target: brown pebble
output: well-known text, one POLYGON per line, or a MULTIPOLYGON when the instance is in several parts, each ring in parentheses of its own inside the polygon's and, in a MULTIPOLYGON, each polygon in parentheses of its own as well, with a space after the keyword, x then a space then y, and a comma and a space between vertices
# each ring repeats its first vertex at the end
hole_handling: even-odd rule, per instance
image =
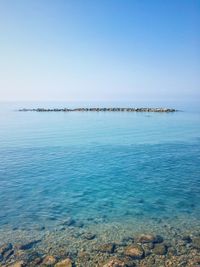
POLYGON ((47 266, 55 264, 56 260, 53 256, 49 255, 45 257, 42 262, 43 265, 47 265, 47 266))
POLYGON ((167 246, 163 244, 159 244, 155 245, 155 246, 153 250, 153 253, 157 255, 165 255, 167 252, 167 246))
POLYGON ((142 235, 138 238, 138 242, 143 243, 152 243, 150 242, 155 243, 159 243, 163 242, 163 238, 161 236, 157 235, 148 234, 144 234, 142 235))
POLYGON ((124 262, 116 258, 115 259, 111 259, 106 263, 101 267, 125 267, 126 266, 124 262))
POLYGON ((24 267, 25 266, 23 261, 18 261, 10 265, 7 266, 9 267, 24 267))
POLYGON ((194 264, 200 264, 200 256, 198 256, 194 258, 193 261, 194 264))
POLYGON ((115 244, 113 243, 106 243, 108 244, 103 244, 98 247, 97 250, 104 253, 113 253, 115 249, 115 244))
POLYGON ((61 261, 56 264, 55 263, 55 267, 72 267, 72 262, 70 258, 68 258, 66 259, 61 261))
POLYGON ((124 251, 124 254, 127 256, 129 256, 135 259, 142 259, 144 256, 144 252, 143 248, 139 245, 131 245, 127 247, 126 247, 124 251))

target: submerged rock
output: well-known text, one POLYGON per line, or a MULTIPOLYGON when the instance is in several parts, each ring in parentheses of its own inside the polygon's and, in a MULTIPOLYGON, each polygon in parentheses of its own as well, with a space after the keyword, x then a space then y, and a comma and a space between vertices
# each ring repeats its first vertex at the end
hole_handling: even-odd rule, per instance
POLYGON ((122 257, 124 258, 118 257, 113 257, 109 259, 102 265, 100 266, 103 267, 135 267, 136 265, 135 263, 131 258, 127 257, 122 257))
POLYGON ((55 228, 55 231, 65 231, 66 229, 66 227, 64 226, 59 226, 55 228))
POLYGON ((60 224, 67 226, 71 226, 75 224, 77 222, 75 220, 70 217, 68 218, 67 218, 60 224))
POLYGON ((124 261, 123 261, 119 259, 115 258, 113 259, 107 260, 109 261, 102 266, 103 267, 126 267, 127 266, 124 261))
POLYGON ((5 243, 7 244, 3 244, 0 248, 0 255, 4 255, 5 253, 6 252, 12 249, 13 247, 11 243, 5 243))
POLYGON ((56 264, 55 263, 55 267, 72 267, 73 265, 72 260, 69 258, 66 259, 61 261, 56 264))
POLYGON ((46 256, 42 262, 43 265, 50 266, 55 264, 56 263, 56 259, 52 256, 46 256))
POLYGON ((97 250, 98 251, 105 253, 113 253, 115 249, 115 244, 113 243, 106 243, 108 244, 103 244, 98 247, 97 250))
POLYGON ((74 224, 75 228, 76 227, 82 228, 84 225, 85 224, 81 221, 76 221, 74 224))
MULTIPOLYGON (((35 257, 37 258, 34 258, 31 262, 31 263, 33 266, 37 266, 42 263, 42 258, 38 256, 35 257)), ((48 265, 47 264, 47 266, 48 266, 48 265)), ((50 264, 50 266, 51 266, 51 265, 50 264)))
POLYGON ((200 236, 198 237, 192 238, 192 244, 194 248, 199 249, 200 249, 200 236))
POLYGON ((192 259, 192 265, 193 263, 195 267, 197 266, 198 267, 200 264, 200 256, 196 256, 198 257, 194 257, 193 261, 192 259))
POLYGON ((121 241, 123 243, 121 244, 132 243, 134 242, 134 238, 130 236, 127 236, 123 237, 121 241))
POLYGON ((14 263, 7 266, 8 267, 25 267, 25 263, 22 261, 18 261, 14 263))
POLYGON ((37 225, 39 226, 36 226, 35 225, 34 230, 41 231, 45 230, 45 226, 43 226, 37 225))
POLYGON ((150 255, 152 250, 154 247, 154 243, 144 243, 143 245, 142 243, 143 250, 144 248, 145 257, 150 255))
POLYGON ((150 242, 151 243, 143 243, 142 246, 144 249, 149 250, 153 249, 155 244, 150 242))
POLYGON ((91 240, 95 238, 96 236, 96 235, 88 232, 88 233, 83 234, 83 238, 89 240, 91 240))
POLYGON ((7 243, 3 244, 0 248, 0 261, 6 261, 14 252, 13 247, 11 243, 7 243))
POLYGON ((15 250, 9 250, 6 252, 5 253, 3 256, 3 261, 5 262, 13 255, 14 251, 15 250))
POLYGON ((144 256, 144 251, 142 247, 143 246, 137 245, 131 245, 127 247, 126 247, 124 251, 124 253, 125 255, 130 257, 134 259, 142 259, 144 256))
POLYGON ((188 235, 184 235, 182 238, 182 240, 186 242, 187 243, 193 242, 192 241, 192 240, 190 236, 188 235))
POLYGON ((156 244, 153 250, 153 253, 157 255, 165 255, 167 252, 167 246, 164 244, 156 244))
POLYGON ((158 235, 145 234, 141 235, 138 239, 138 242, 141 243, 152 243, 150 242, 155 243, 161 243, 163 242, 163 238, 162 237, 158 235))
POLYGON ((42 241, 40 240, 33 240, 33 241, 19 245, 15 246, 19 249, 22 250, 26 250, 30 249, 35 245, 40 242, 42 241))
POLYGON ((76 263, 81 266, 87 266, 88 261, 89 263, 90 258, 90 254, 84 251, 81 251, 78 255, 78 257, 76 263))

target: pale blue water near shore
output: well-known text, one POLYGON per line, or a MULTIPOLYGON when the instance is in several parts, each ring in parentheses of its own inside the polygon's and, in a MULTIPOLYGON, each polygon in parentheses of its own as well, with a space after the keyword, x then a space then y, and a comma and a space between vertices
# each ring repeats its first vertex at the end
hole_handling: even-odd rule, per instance
MULTIPOLYGON (((173 113, 88 113, 61 113, 16 112, 18 107, 36 107, 36 104, 24 103, 15 103, 9 104, 1 103, 0 108, 0 224, 1 230, 10 234, 17 229, 29 230, 37 225, 51 230, 69 217, 78 222, 82 223, 83 227, 107 225, 117 224, 126 225, 135 225, 135 232, 139 229, 135 222, 140 222, 140 227, 144 232, 146 225, 152 226, 152 219, 156 223, 165 221, 172 222, 173 226, 180 227, 180 221, 189 228, 198 227, 200 215, 200 112, 195 108, 182 107, 181 111, 173 113)), ((49 107, 58 107, 58 103, 51 104, 45 103, 49 107)), ((59 106, 78 106, 75 104, 63 104, 59 106)), ((133 103, 125 106, 135 106, 133 103)))

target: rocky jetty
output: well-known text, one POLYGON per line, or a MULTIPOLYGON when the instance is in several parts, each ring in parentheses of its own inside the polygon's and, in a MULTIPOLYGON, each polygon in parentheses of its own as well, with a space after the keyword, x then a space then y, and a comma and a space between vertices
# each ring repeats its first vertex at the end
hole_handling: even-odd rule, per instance
POLYGON ((121 108, 115 107, 117 108, 76 108, 72 109, 66 108, 51 108, 53 109, 46 108, 26 109, 28 108, 19 109, 19 111, 28 112, 26 111, 44 112, 168 112, 174 112, 178 110, 171 108, 121 108))

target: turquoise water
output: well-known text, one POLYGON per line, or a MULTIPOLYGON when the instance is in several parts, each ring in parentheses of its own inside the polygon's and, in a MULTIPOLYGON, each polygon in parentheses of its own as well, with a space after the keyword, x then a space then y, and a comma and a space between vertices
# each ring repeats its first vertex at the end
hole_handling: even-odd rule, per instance
MULTIPOLYGON (((162 235, 168 252, 163 258, 156 254, 152 248, 146 252, 147 247, 143 246, 145 257, 137 262, 136 266, 168 266, 166 261, 172 261, 174 267, 179 266, 193 266, 198 262, 199 252, 195 250, 200 237, 200 112, 198 105, 177 103, 176 105, 129 103, 94 103, 90 106, 118 106, 122 107, 165 106, 181 110, 174 113, 83 112, 58 113, 18 112, 17 108, 50 107, 70 107, 89 106, 87 103, 0 103, 0 249, 7 247, 8 251, 0 255, 0 266, 6 266, 14 262, 23 260, 25 266, 47 266, 43 263, 45 256, 53 255, 57 261, 69 257, 75 262, 73 266, 84 267, 105 267, 104 263, 112 256, 128 260, 124 253, 124 247, 132 244, 130 240, 144 233, 150 233, 162 235), (113 255, 99 251, 99 246, 110 242, 118 245, 113 255), (185 257, 185 265, 181 256, 185 257), (4 245, 9 242, 13 245, 4 245)), ((135 266, 135 260, 131 258, 131 263, 124 266, 135 266)))
POLYGON ((48 227, 52 227, 66 218, 71 217, 76 220, 91 224, 98 218, 103 220, 107 223, 117 222, 122 224, 138 218, 142 223, 154 218, 158 220, 171 219, 178 224, 178 219, 184 220, 186 218, 192 222, 200 220, 200 112, 184 110, 180 112, 166 114, 150 113, 53 113, 16 112, 17 107, 27 107, 29 104, 18 104, 1 104, 0 137, 0 228, 29 228, 36 224, 48 227))

